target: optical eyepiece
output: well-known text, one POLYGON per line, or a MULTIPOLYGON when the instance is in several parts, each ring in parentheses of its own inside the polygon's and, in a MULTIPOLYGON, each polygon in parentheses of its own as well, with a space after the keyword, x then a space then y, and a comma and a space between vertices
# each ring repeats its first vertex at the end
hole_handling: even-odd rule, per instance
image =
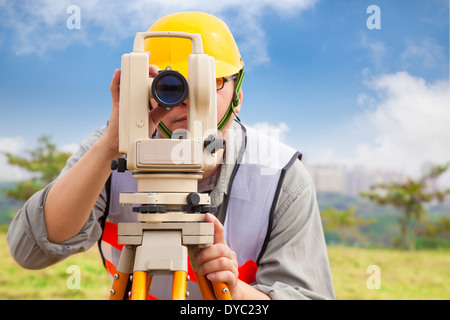
POLYGON ((167 67, 165 70, 160 71, 153 81, 151 89, 152 95, 155 100, 159 106, 164 107, 169 110, 170 108, 175 107, 183 103, 186 98, 187 98, 189 90, 188 87, 188 82, 182 74, 167 67))

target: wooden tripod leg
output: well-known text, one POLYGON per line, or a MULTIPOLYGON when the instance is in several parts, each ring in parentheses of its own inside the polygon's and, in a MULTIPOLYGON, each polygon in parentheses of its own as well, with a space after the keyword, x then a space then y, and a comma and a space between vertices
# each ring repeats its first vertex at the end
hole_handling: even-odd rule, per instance
POLYGON ((228 288, 226 284, 225 283, 213 282, 212 281, 213 290, 214 288, 214 293, 218 301, 219 300, 231 300, 231 296, 228 288))
POLYGON ((135 255, 135 251, 136 247, 131 245, 125 245, 122 250, 119 261, 116 271, 114 275, 114 279, 109 299, 112 300, 124 300, 128 298, 129 287, 131 283, 130 276, 133 272, 133 268, 135 255))
POLYGON ((199 274, 196 271, 195 274, 202 296, 204 300, 216 300, 216 298, 211 282, 207 279, 205 275, 199 274))
POLYGON ((195 246, 189 246, 189 256, 191 265, 196 277, 202 296, 204 300, 231 300, 231 296, 228 288, 226 284, 222 283, 212 282, 207 279, 206 275, 203 275, 196 272, 198 265, 195 261, 195 255, 204 248, 203 247, 195 246))
POLYGON ((146 291, 148 286, 147 285, 147 272, 145 271, 135 271, 133 274, 132 297, 131 295, 131 300, 146 300, 148 291, 146 291))
POLYGON ((114 279, 111 291, 110 290, 110 295, 109 300, 124 300, 129 279, 129 274, 124 273, 120 272, 116 272, 114 276, 114 279))
POLYGON ((187 280, 187 272, 183 271, 174 271, 173 275, 172 294, 172 300, 186 300, 187 280))
POLYGON ((231 300, 231 296, 228 289, 227 285, 224 283, 210 282, 206 277, 206 275, 202 275, 195 272, 195 274, 202 296, 204 300, 231 300))
POLYGON ((146 284, 146 294, 148 298, 148 294, 150 290, 152 280, 153 276, 149 273, 147 273, 146 284))

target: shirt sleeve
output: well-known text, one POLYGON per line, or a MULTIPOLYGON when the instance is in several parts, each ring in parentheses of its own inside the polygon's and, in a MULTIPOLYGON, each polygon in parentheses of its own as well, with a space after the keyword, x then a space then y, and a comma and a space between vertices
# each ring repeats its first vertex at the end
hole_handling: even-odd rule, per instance
MULTIPOLYGON (((48 192, 55 181, 33 195, 16 214, 8 230, 7 239, 11 254, 17 263, 23 267, 29 269, 42 269, 60 261, 75 253, 86 251, 102 236, 102 230, 99 220, 104 213, 106 208, 107 198, 105 187, 101 192, 88 219, 80 232, 72 238, 62 243, 57 244, 49 241, 44 216, 44 206, 48 192)), ((101 136, 106 128, 105 126, 89 136, 82 142, 78 151, 68 159, 66 165, 58 178, 65 174, 89 149, 101 136)))
POLYGON ((254 287, 274 299, 335 299, 334 290, 323 231, 316 196, 314 183, 302 163, 298 159, 286 172, 273 218, 272 230, 265 250, 260 260, 254 287))

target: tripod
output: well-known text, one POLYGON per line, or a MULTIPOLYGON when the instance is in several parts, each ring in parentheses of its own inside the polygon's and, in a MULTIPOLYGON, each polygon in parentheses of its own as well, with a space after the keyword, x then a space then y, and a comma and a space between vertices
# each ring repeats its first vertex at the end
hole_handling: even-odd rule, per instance
MULTIPOLYGON (((110 299, 125 299, 130 276, 132 273, 131 299, 146 299, 154 275, 173 274, 172 299, 186 299, 187 258, 189 253, 191 263, 196 252, 214 243, 214 225, 205 221, 204 213, 212 211, 210 195, 197 193, 198 181, 205 171, 215 169, 217 162, 217 151, 225 148, 225 141, 217 136, 217 99, 215 65, 214 58, 204 54, 201 36, 197 34, 169 31, 136 33, 133 52, 122 56, 120 85, 119 118, 119 152, 127 156, 114 161, 112 168, 122 172, 129 170, 137 181, 137 193, 121 193, 119 203, 133 205, 133 211, 138 212, 137 222, 118 224, 119 244, 124 244, 110 294, 110 299), (192 43, 192 52, 187 59, 188 69, 188 79, 168 66, 154 78, 149 78, 149 56, 144 51, 145 38, 188 38, 192 43), (169 110, 182 104, 186 97, 189 101, 186 131, 172 135, 171 139, 149 139, 149 101, 152 97, 159 107, 169 110), (187 205, 193 213, 182 210, 187 205)), ((210 283, 205 276, 195 273, 204 299, 232 299, 225 283, 210 283)))
MULTIPOLYGON (((226 284, 211 282, 203 275, 197 273, 194 257, 197 252, 207 246, 213 244, 214 234, 214 227, 212 223, 205 222, 205 215, 201 213, 189 214, 185 212, 177 213, 145 213, 137 214, 137 223, 120 223, 118 229, 119 243, 124 245, 116 271, 110 295, 110 300, 123 300, 129 296, 132 300, 146 300, 151 284, 154 275, 172 274, 172 300, 184 300, 187 296, 187 256, 189 255, 203 299, 208 300, 232 300, 226 284), (130 277, 132 273, 132 282, 131 291, 128 292, 130 277)), ((142 205, 134 211, 147 211, 151 209, 165 211, 165 206, 157 205, 142 205)), ((203 211, 211 208, 208 206, 199 206, 203 211)), ((199 194, 188 194, 187 199, 191 198, 199 194)))

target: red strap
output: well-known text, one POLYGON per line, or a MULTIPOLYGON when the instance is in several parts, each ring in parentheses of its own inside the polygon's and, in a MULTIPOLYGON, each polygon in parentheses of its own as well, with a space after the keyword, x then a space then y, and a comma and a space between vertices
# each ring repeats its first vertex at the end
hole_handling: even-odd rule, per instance
POLYGON ((105 224, 102 240, 116 248, 120 250, 122 250, 122 249, 124 245, 122 244, 118 244, 118 227, 116 224, 106 221, 105 224))
POLYGON ((111 276, 115 276, 114 275, 116 272, 116 268, 110 261, 105 258, 104 257, 105 266, 108 272, 111 276))
MULTIPOLYGON (((242 265, 238 267, 239 279, 249 284, 256 282, 257 265, 255 261, 249 260, 242 265)), ((109 222, 105 222, 104 232, 103 235, 102 240, 111 245, 119 250, 122 250, 124 244, 118 244, 118 227, 116 224, 109 222)), ((114 275, 116 271, 116 267, 109 261, 105 258, 105 263, 107 271, 112 275, 114 275)), ((197 282, 195 275, 190 263, 189 256, 188 259, 188 274, 191 281, 197 282)), ((157 299, 157 298, 149 294, 147 299, 157 299)))
POLYGON ((239 269, 239 279, 248 284, 250 284, 256 282, 256 273, 258 268, 256 262, 252 260, 247 260, 243 265, 239 266, 238 271, 239 269))

